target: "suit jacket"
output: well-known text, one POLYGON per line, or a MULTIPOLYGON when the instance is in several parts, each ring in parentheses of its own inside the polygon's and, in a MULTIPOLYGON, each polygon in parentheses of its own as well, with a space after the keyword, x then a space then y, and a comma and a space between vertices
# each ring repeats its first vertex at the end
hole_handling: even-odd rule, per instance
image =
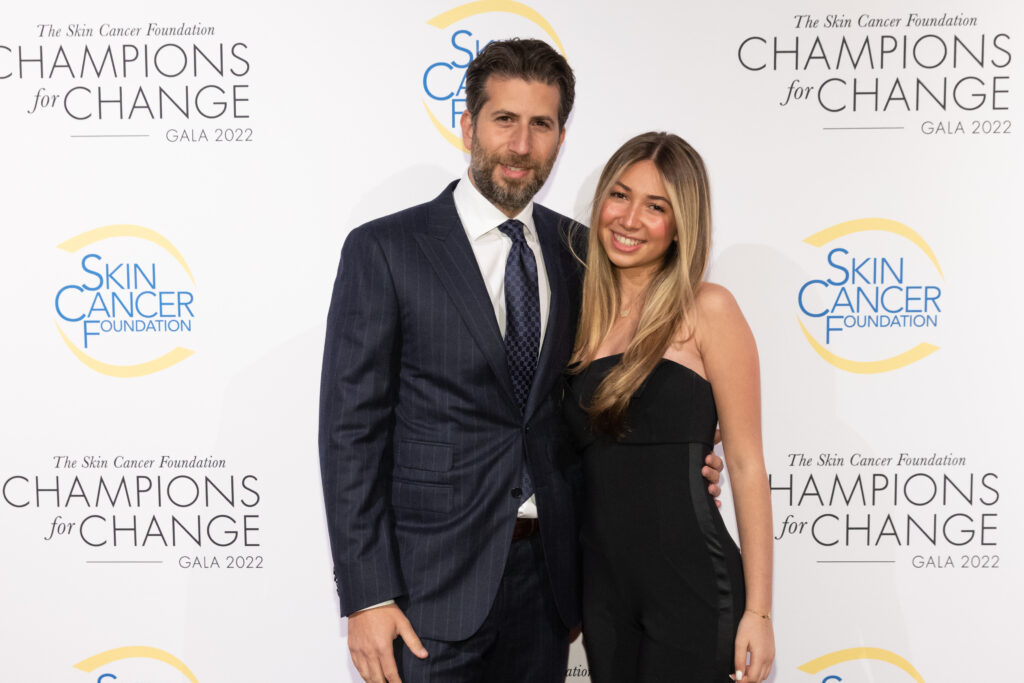
POLYGON ((536 374, 525 412, 516 403, 498 324, 478 266, 453 202, 454 182, 434 200, 363 225, 350 233, 344 245, 328 319, 321 389, 320 458, 329 531, 342 611, 346 614, 394 597, 421 637, 457 641, 473 635, 487 615, 501 579, 520 500, 521 467, 527 463, 534 484, 546 567, 559 612, 567 626, 578 624, 577 535, 571 465, 564 456, 565 436, 560 411, 561 375, 571 352, 579 306, 580 272, 567 246, 570 219, 535 204, 534 217, 551 289, 550 311, 536 374))

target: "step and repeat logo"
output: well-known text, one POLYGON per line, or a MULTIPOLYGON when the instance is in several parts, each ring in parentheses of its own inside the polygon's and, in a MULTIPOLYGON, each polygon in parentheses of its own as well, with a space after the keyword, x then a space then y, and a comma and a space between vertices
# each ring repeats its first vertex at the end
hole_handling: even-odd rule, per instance
POLYGON ((933 137, 1002 135, 1013 131, 1010 104, 1012 81, 1009 68, 1013 60, 1012 27, 976 14, 897 10, 885 13, 787 13, 771 25, 737 39, 736 64, 753 84, 757 79, 768 79, 775 88, 767 104, 828 130, 906 130, 933 137))
POLYGON ((162 371, 183 361, 195 352, 189 347, 197 317, 196 281, 183 255, 168 238, 153 230, 139 225, 109 225, 84 232, 58 245, 59 249, 67 254, 58 270, 60 278, 53 301, 57 332, 70 353, 87 367, 104 375, 121 378, 139 377, 162 371))
POLYGON ((27 130, 50 132, 75 138, 149 138, 171 142, 251 142, 255 138, 250 122, 253 110, 251 83, 252 62, 249 43, 223 32, 222 27, 195 22, 56 22, 52 19, 23 27, 16 36, 0 35, 0 91, 8 113, 28 122, 27 130))
POLYGON ((98 683, 140 683, 151 681, 179 681, 193 683, 199 683, 199 679, 181 659, 166 651, 158 648, 146 646, 127 646, 112 649, 89 657, 73 665, 74 669, 90 674, 89 680, 98 683))
POLYGON ((226 571, 263 569, 261 516, 262 486, 258 475, 231 467, 226 459, 212 456, 178 456, 166 455, 52 455, 49 470, 18 470, 0 475, 0 505, 23 528, 32 528, 35 543, 63 547, 62 562, 76 560, 99 565, 167 565, 177 569, 226 571))
POLYGON ((783 457, 783 466, 768 473, 775 521, 774 538, 776 543, 799 548, 799 555, 814 564, 890 564, 905 569, 932 571, 998 571, 1006 564, 1000 553, 1001 532, 1000 505, 1004 489, 998 470, 952 452, 916 452, 908 449, 870 454, 853 449, 845 451, 791 451, 783 457))
POLYGON ((796 296, 799 326, 810 347, 830 365, 848 372, 869 374, 893 371, 921 360, 940 349, 933 341, 942 324, 944 276, 937 255, 920 234, 904 224, 885 218, 865 218, 841 223, 811 235, 803 241, 817 250, 810 270, 814 275, 801 284, 796 296))
MULTIPOLYGON (((901 444, 829 445, 787 446, 769 473, 776 543, 821 571, 824 565, 892 565, 899 571, 944 572, 938 577, 965 571, 987 574, 1006 566, 999 547, 1005 538, 1001 513, 1007 485, 999 470, 985 454, 961 453, 935 442, 934 438, 908 435, 901 444)), ((793 310, 808 351, 840 372, 869 377, 887 373, 905 373, 917 378, 941 349, 942 333, 951 309, 941 258, 922 231, 888 217, 850 219, 807 236, 801 260, 805 274, 791 292, 793 310)), ((877 651, 857 651, 866 658, 901 666, 914 681, 918 675, 901 660, 877 651)), ((804 670, 813 673, 844 661, 835 653, 804 670)), ((830 671, 828 681, 843 680, 842 675, 830 671)), ((866 392, 876 385, 854 382, 866 392)), ((937 397, 920 395, 921 401, 937 397)))
POLYGON ((924 678, 908 660, 896 653, 885 649, 872 647, 856 647, 830 653, 814 659, 799 666, 798 670, 804 673, 815 675, 811 680, 817 683, 842 683, 846 681, 870 680, 903 681, 907 683, 926 683, 924 678), (878 679, 872 673, 875 665, 879 666, 878 679), (897 679, 892 678, 892 673, 898 670, 897 679), (865 679, 865 672, 871 678, 865 679))
POLYGON ((446 140, 459 150, 466 151, 462 143, 459 120, 465 108, 465 78, 468 65, 485 46, 492 41, 514 37, 543 39, 565 55, 565 49, 553 26, 543 15, 527 5, 509 0, 480 0, 455 7, 430 19, 427 24, 436 30, 430 41, 421 83, 424 109, 435 130, 446 140))

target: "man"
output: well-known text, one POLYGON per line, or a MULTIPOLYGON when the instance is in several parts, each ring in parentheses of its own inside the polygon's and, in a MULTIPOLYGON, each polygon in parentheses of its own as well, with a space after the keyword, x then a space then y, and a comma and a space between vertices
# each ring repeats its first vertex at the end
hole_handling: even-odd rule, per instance
POLYGON ((572 348, 580 289, 578 265, 567 248, 570 220, 532 202, 554 164, 574 97, 574 76, 564 58, 540 40, 511 40, 489 44, 470 64, 467 74, 467 110, 461 118, 463 141, 471 151, 470 170, 434 200, 353 229, 344 245, 329 316, 321 390, 320 449, 326 508, 342 611, 349 616, 349 646, 355 666, 365 681, 468 681, 540 683, 564 680, 569 629, 579 623, 572 469, 563 446, 559 378, 572 348))

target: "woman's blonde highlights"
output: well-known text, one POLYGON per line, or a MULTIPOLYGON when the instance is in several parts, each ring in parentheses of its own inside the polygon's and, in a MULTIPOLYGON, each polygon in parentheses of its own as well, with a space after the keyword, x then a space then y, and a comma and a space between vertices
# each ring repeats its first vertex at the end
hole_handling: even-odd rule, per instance
POLYGON ((637 328, 621 360, 600 383, 588 405, 584 406, 594 428, 607 436, 620 437, 627 432, 626 413, 630 399, 661 359, 672 342, 692 334, 697 287, 703 278, 710 249, 710 195, 706 170, 700 155, 684 140, 670 133, 649 132, 634 137, 619 148, 607 162, 600 176, 592 207, 579 329, 572 358, 575 372, 580 372, 594 360, 597 350, 619 315, 622 306, 617 274, 598 237, 601 208, 615 183, 630 166, 644 160, 652 161, 661 175, 672 209, 677 238, 669 248, 661 265, 641 297, 642 307, 637 328))

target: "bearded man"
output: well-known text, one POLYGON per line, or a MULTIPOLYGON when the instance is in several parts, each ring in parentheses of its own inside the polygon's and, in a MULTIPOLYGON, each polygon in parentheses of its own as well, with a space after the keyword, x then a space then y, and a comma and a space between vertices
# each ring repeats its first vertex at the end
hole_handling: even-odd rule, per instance
MULTIPOLYGON (((579 623, 577 574, 576 469, 566 453, 560 409, 561 375, 572 349, 580 295, 580 269, 569 248, 571 220, 531 201, 554 165, 574 98, 574 75, 563 57, 541 40, 513 40, 490 43, 469 65, 461 136, 472 157, 468 172, 431 201, 353 229, 344 245, 328 319, 321 389, 320 453, 326 509, 342 613, 348 617, 349 648, 357 670, 366 681, 562 683, 565 675, 570 629, 579 623)), ((714 489, 722 462, 713 457, 707 475, 714 489)))

